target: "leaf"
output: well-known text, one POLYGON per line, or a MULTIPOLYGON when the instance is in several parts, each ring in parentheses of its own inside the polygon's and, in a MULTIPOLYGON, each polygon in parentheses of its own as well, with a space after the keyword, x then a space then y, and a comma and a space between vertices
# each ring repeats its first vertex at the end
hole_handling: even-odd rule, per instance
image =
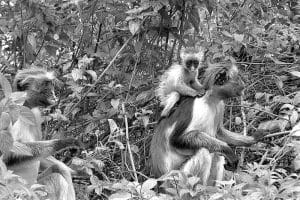
POLYGON ((127 192, 117 192, 119 193, 115 193, 108 197, 110 198, 107 199, 112 200, 126 200, 130 199, 134 197, 133 195, 127 192))
POLYGON ((298 122, 292 129, 290 135, 294 137, 300 137, 300 122, 298 122))
POLYGON ((71 73, 73 80, 76 81, 80 79, 84 79, 83 72, 81 69, 73 69, 71 73))
POLYGON ((36 51, 36 47, 37 47, 36 43, 36 39, 33 33, 29 34, 28 33, 27 39, 29 43, 32 47, 32 49, 35 53, 36 51))
POLYGON ((19 119, 28 124, 32 125, 36 125, 36 122, 35 117, 31 110, 27 107, 23 106, 20 106, 19 117, 19 119))
POLYGON ((111 134, 119 130, 119 128, 115 121, 112 119, 108 119, 110 130, 110 132, 111 134))
POLYGON ((91 70, 86 70, 86 74, 87 72, 90 76, 91 74, 91 76, 94 82, 95 81, 97 80, 97 75, 95 71, 91 70))
POLYGON ((242 119, 239 117, 235 117, 235 123, 236 125, 240 125, 242 123, 242 119))
POLYGON ((136 98, 136 101, 144 101, 148 99, 149 98, 150 98, 152 91, 153 90, 146 90, 148 91, 143 91, 140 93, 139 94, 136 98))
POLYGON ((5 96, 5 97, 9 97, 12 92, 12 90, 11 86, 9 82, 6 78, 1 72, 0 75, 0 84, 5 96))
POLYGON ((58 48, 53 46, 48 45, 44 45, 46 46, 44 47, 49 55, 53 56, 54 58, 56 56, 56 52, 58 48))
POLYGON ((230 33, 226 31, 222 31, 223 35, 224 35, 231 38, 233 37, 230 33))
POLYGON ((5 130, 0 130, 0 152, 1 154, 4 153, 8 152, 13 146, 13 139, 9 131, 5 130))
POLYGON ((290 73, 294 76, 298 77, 299 79, 300 77, 300 72, 298 71, 291 71, 290 73))
POLYGON ((131 20, 130 22, 129 20, 129 29, 132 35, 135 35, 137 31, 138 31, 140 26, 140 22, 135 21, 131 20))
POLYGON ((262 99, 260 98, 264 97, 265 93, 259 92, 258 91, 255 95, 255 99, 262 99))
POLYGON ((10 115, 8 113, 4 112, 2 112, 0 118, 0 130, 2 130, 6 129, 10 126, 11 122, 10 115))
POLYGON ((141 117, 144 127, 148 127, 146 126, 148 125, 150 120, 149 116, 143 116, 141 117))
POLYGON ((300 92, 297 92, 293 99, 293 105, 297 106, 298 105, 300 104, 300 92))
POLYGON ((112 107, 116 110, 118 110, 118 107, 120 103, 120 99, 111 99, 111 103, 112 107))
POLYGON ((151 179, 146 180, 142 185, 142 187, 141 192, 144 193, 145 193, 150 190, 154 188, 157 184, 157 180, 155 179, 149 178, 151 179))
POLYGON ((135 52, 139 55, 141 52, 143 46, 143 42, 139 41, 137 42, 136 42, 134 46, 135 52))
POLYGON ((18 105, 23 105, 27 97, 27 93, 25 92, 14 92, 10 94, 10 98, 12 101, 13 102, 18 105))
POLYGON ((298 119, 299 115, 297 111, 293 110, 291 115, 290 116, 290 120, 291 126, 294 126, 296 123, 298 119))
POLYGON ((119 149, 124 150, 125 148, 123 144, 123 143, 118 140, 113 140, 110 142, 114 142, 119 148, 119 149))
POLYGON ((244 35, 242 34, 233 34, 234 39, 239 42, 242 42, 244 38, 244 35))

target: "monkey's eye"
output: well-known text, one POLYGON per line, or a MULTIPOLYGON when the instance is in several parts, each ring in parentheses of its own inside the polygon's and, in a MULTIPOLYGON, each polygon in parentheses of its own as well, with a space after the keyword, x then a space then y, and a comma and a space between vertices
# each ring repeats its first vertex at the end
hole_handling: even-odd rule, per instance
POLYGON ((187 62, 185 63, 187 68, 190 69, 194 66, 196 69, 198 67, 199 63, 199 61, 197 60, 187 60, 189 61, 185 61, 187 62))

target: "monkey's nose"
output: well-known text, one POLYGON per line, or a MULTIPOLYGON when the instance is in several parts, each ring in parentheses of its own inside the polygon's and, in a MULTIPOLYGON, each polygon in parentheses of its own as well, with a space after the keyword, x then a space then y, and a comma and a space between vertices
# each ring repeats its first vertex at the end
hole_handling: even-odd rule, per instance
POLYGON ((49 97, 49 102, 52 104, 56 104, 57 103, 59 99, 58 98, 55 94, 53 90, 52 93, 51 97, 49 97))

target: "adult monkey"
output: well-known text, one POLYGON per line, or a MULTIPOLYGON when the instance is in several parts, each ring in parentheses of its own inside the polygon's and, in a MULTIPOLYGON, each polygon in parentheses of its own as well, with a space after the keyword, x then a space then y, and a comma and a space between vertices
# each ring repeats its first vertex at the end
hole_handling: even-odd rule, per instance
MULTIPOLYGON (((41 115, 40 107, 47 107, 55 103, 57 98, 56 98, 54 90, 54 82, 57 80, 53 72, 49 72, 43 69, 37 68, 31 68, 18 71, 15 77, 14 81, 13 86, 16 91, 25 91, 27 95, 24 105, 30 109, 34 115, 35 124, 26 123, 22 119, 18 119, 14 124, 11 131, 14 141, 23 143, 30 142, 34 142, 42 140, 42 136, 41 125, 43 121, 41 115)), ((19 166, 18 170, 14 172, 19 175, 27 181, 30 186, 37 181, 38 172, 40 167, 40 162, 47 167, 58 164, 59 162, 59 166, 67 167, 65 164, 59 161, 52 157, 46 158, 40 157, 40 159, 34 159, 26 163, 26 166, 19 166)), ((69 188, 71 188, 68 192, 69 196, 74 197, 73 199, 75 200, 75 195, 72 182, 68 180, 68 184, 71 184, 69 188)), ((59 185, 61 182, 57 179, 53 179, 58 189, 65 189, 65 187, 59 185)), ((70 173, 67 175, 71 177, 71 171, 67 171, 64 173, 70 173)), ((61 199, 71 199, 67 195, 61 199)), ((63 176, 59 178, 64 178, 63 176)))
POLYGON ((243 89, 243 87, 238 77, 238 68, 234 65, 216 65, 207 69, 204 75, 204 86, 207 91, 203 97, 187 97, 182 99, 175 110, 169 117, 161 119, 155 130, 155 133, 152 139, 150 149, 152 164, 152 171, 157 178, 172 170, 181 170, 186 173, 200 177, 204 185, 212 185, 216 179, 222 181, 225 161, 223 155, 227 158, 231 168, 235 168, 237 164, 238 158, 228 145, 241 146, 248 146, 257 142, 260 137, 258 136, 251 137, 238 134, 225 129, 223 125, 224 107, 224 100, 233 97, 240 96, 243 89))

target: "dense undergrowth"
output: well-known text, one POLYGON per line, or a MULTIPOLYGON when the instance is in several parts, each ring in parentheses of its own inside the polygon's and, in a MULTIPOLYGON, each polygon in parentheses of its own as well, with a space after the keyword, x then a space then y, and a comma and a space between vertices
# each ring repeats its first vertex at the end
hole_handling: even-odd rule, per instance
MULTIPOLYGON (((6 112, 7 107, 15 105, 15 101, 9 101, 9 83, 4 79, 12 80, 17 70, 33 66, 42 67, 55 71, 60 81, 56 92, 60 99, 60 103, 47 112, 43 129, 45 139, 71 137, 79 138, 85 144, 85 149, 81 151, 71 149, 55 156, 79 172, 73 179, 78 199, 234 199, 299 199, 300 183, 298 171, 300 167, 299 158, 299 136, 300 74, 300 3, 296 0, 221 0, 170 0, 138 1, 130 0, 74 1, 0 0, 0 71, 5 77, 1 77, 2 95, 0 105, 0 112, 6 112), (149 144, 161 110, 153 91, 157 85, 158 77, 170 64, 178 59, 179 50, 184 46, 202 45, 208 49, 208 58, 215 63, 230 60, 235 61, 239 66, 242 77, 246 84, 244 95, 240 98, 227 102, 225 124, 230 130, 250 134, 258 128, 271 132, 262 142, 245 149, 241 148, 235 149, 241 159, 239 170, 233 174, 226 171, 226 179, 218 184, 218 188, 200 186, 198 177, 187 177, 183 174, 175 171, 159 179, 154 179, 150 173, 149 158, 149 144), (158 181, 163 182, 164 193, 159 193, 157 189, 158 181)), ((30 189, 25 188, 22 180, 15 176, 0 162, 0 199, 43 199, 45 192, 42 186, 36 185, 30 189)), ((23 96, 14 96, 15 100, 23 96)))

